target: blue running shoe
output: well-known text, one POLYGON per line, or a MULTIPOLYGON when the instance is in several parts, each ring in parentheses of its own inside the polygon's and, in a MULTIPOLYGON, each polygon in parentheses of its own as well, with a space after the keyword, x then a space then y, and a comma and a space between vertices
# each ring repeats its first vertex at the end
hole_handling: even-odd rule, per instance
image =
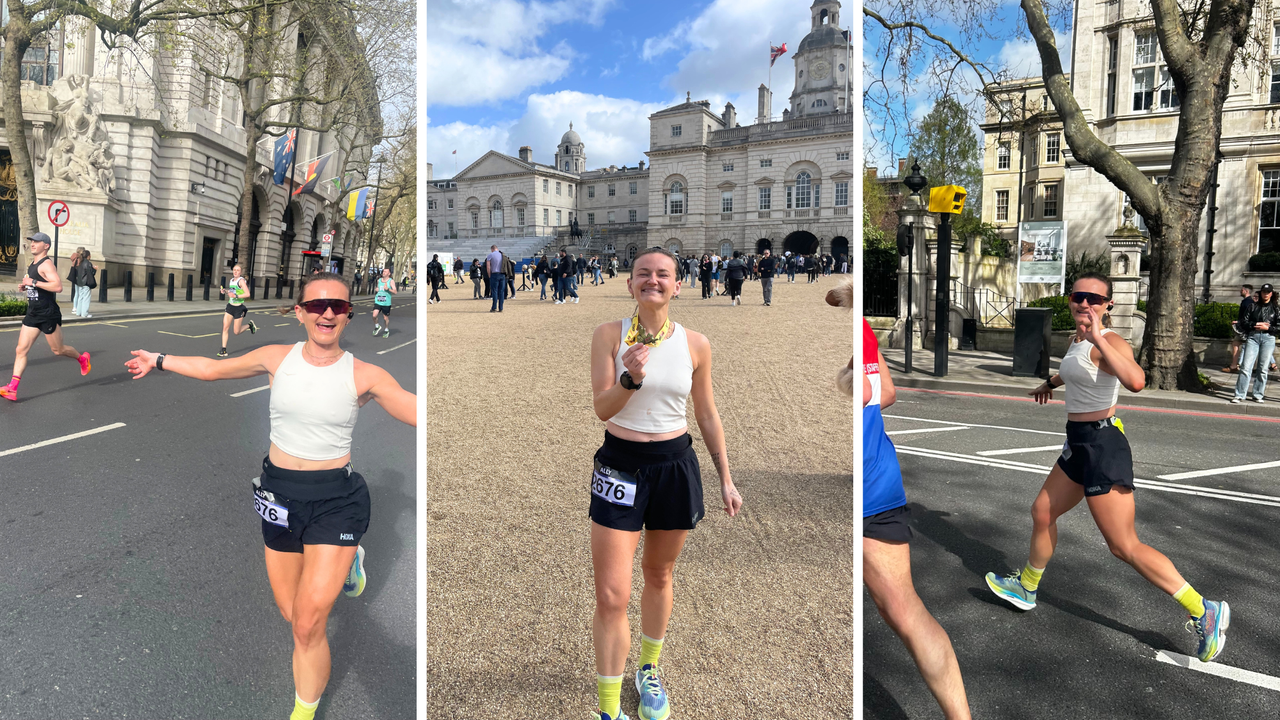
POLYGON ((619 711, 620 715, 616 718, 611 717, 609 714, 602 712, 593 712, 592 714, 593 720, 630 720, 620 709, 619 711))
POLYGON ((1022 584, 1020 580, 1021 571, 1015 571, 1006 577, 1000 577, 993 573, 987 573, 985 577, 989 588, 999 597, 1021 610, 1029 610, 1034 608, 1036 603, 1036 591, 1029 591, 1022 584))
POLYGON ((1230 618, 1230 608, 1226 601, 1214 601, 1204 600, 1205 612, 1203 616, 1199 618, 1192 617, 1188 622, 1188 629, 1199 636, 1197 655, 1200 661, 1207 663, 1215 659, 1222 651, 1225 645, 1225 631, 1229 628, 1230 618))
POLYGON ((670 709, 666 694, 660 680, 658 668, 654 665, 646 664, 637 671, 635 682, 640 698, 640 703, 638 709, 638 716, 643 720, 666 720, 670 715, 670 709))
POLYGON ((357 546, 357 550, 350 569, 349 574, 343 586, 343 592, 348 596, 353 597, 357 597, 364 591, 366 584, 366 575, 363 566, 363 560, 366 553, 361 546, 357 546))

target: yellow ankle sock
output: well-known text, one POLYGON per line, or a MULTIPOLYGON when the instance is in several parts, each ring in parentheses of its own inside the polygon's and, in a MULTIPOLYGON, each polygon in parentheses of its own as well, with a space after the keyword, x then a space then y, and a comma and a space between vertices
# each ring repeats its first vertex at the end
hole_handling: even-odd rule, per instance
POLYGON ((641 667, 647 664, 656 666, 658 661, 663 644, 663 639, 653 639, 642 634, 642 649, 639 663, 641 667))
POLYGON ((1198 618, 1203 616, 1205 612, 1203 597, 1188 584, 1184 584, 1178 591, 1174 593, 1173 598, 1183 606, 1192 617, 1198 618))
POLYGON ((290 717, 290 720, 313 720, 319 703, 319 699, 310 703, 304 702, 300 697, 295 694, 295 707, 290 717))
POLYGON ((617 719, 620 715, 620 698, 623 676, 608 677, 597 675, 598 689, 598 705, 600 712, 608 714, 610 718, 617 719))
POLYGON ((1028 560, 1021 573, 1020 580, 1025 589, 1032 592, 1036 591, 1045 568, 1034 568, 1028 560))

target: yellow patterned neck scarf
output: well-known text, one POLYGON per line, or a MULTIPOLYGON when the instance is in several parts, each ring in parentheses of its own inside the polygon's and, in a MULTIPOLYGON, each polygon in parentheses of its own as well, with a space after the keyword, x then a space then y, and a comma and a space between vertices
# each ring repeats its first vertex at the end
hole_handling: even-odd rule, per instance
POLYGON ((626 339, 626 345, 631 346, 637 343, 641 343, 654 348, 660 345, 671 327, 671 322, 669 317, 656 335, 650 335, 641 324, 638 315, 633 316, 630 329, 627 334, 626 339))

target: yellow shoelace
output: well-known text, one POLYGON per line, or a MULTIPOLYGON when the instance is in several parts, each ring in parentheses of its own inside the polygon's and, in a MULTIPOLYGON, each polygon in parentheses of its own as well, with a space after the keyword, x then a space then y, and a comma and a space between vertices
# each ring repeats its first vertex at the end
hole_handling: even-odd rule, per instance
POLYGON ((630 329, 626 338, 626 342, 627 346, 632 346, 638 342, 655 348, 661 344, 671 326, 671 322, 669 317, 656 335, 650 335, 641 324, 638 315, 633 316, 630 329))

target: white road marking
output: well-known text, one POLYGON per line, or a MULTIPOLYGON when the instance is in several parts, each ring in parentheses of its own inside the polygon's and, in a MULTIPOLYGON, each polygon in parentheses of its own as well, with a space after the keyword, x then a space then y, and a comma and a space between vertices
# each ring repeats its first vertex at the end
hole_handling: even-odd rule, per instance
POLYGON ((124 422, 117 422, 112 424, 89 430, 46 440, 32 444, 0 452, 1 457, 80 438, 126 426, 124 422))
POLYGON ((377 354, 381 355, 406 346, 414 343, 418 339, 414 339, 409 341, 388 349, 378 352, 377 354))
MULTIPOLYGON (((1178 494, 1182 494, 1275 507, 1280 507, 1280 497, 1153 481, 1135 478, 1135 487, 1178 494)), ((896 446, 899 453, 968 464, 972 464, 1043 475, 1050 471, 1052 466, 1041 466, 1008 460, 988 460, 984 458, 928 449, 903 446, 896 446)))
POLYGON ((1037 434, 1053 435, 1063 437, 1065 437, 1065 433, 1059 432, 1043 431, 1013 427, 954 422, 915 417, 891 415, 886 414, 882 417, 897 419, 936 423, 938 424, 985 428, 1007 430, 1037 434))
POLYGON ((282 327, 291 325, 293 323, 283 323, 279 324, 276 324, 275 327, 282 327))
POLYGON ((189 338, 196 339, 210 337, 219 335, 221 333, 211 333, 199 335, 192 335, 167 331, 157 331, 158 333, 184 337, 189 338))
POLYGON ((1062 445, 1052 445, 1047 446, 1020 448, 1015 448, 999 450, 978 451, 977 455, 986 457, 1017 454, 1029 452, 1038 452, 1062 449, 1062 445))
POLYGON ((101 324, 113 327, 124 329, 129 329, 129 326, 108 322, 103 322, 99 324, 101 324))
POLYGON ((1216 662, 1204 663, 1197 658, 1168 651, 1160 650, 1154 655, 1157 661, 1216 676, 1225 678, 1275 691, 1280 691, 1280 678, 1275 677, 1252 671, 1225 665, 1216 662))
POLYGON ((902 430, 889 432, 885 433, 890 436, 923 433, 928 433, 964 430, 971 429, 967 425, 960 427, 948 427, 928 428, 908 430, 902 430))
POLYGON ((230 395, 230 397, 239 397, 265 390, 269 389, 272 386, 267 385, 236 393, 230 395))
POLYGON ((1280 467, 1280 461, 1275 461, 1271 462, 1261 463, 1179 473, 1156 476, 1160 479, 1165 480, 1179 480, 1253 470, 1280 467))

